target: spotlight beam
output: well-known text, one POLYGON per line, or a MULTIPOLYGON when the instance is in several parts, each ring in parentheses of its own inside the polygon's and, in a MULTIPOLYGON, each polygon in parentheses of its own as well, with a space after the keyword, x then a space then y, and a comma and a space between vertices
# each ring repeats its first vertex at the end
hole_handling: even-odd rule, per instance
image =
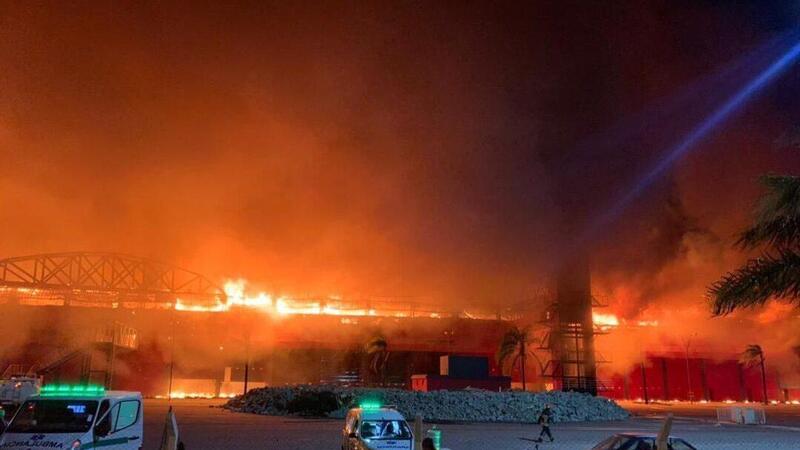
POLYGON ((635 200, 639 197, 665 172, 690 150, 739 110, 771 81, 783 72, 797 60, 800 55, 800 42, 798 42, 757 76, 741 88, 738 92, 723 103, 672 147, 660 161, 636 181, 632 188, 594 221, 588 227, 579 241, 584 242, 592 237, 600 230, 614 221, 635 200))

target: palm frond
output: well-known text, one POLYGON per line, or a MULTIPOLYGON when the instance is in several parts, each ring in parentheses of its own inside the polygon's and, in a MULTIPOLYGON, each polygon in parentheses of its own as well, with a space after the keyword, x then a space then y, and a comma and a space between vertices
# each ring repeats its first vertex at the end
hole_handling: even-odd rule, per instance
POLYGON ((797 304, 800 303, 800 254, 791 250, 783 249, 774 254, 766 254, 761 258, 750 260, 743 268, 729 273, 710 287, 708 293, 711 299, 712 312, 716 315, 723 315, 728 314, 739 308, 758 306, 762 305, 772 298, 787 300, 797 304))
POLYGON ((371 338, 365 345, 365 349, 366 353, 370 354, 379 353, 386 351, 388 347, 388 342, 386 338, 380 335, 371 338))
POLYGON ((533 356, 543 372, 543 366, 541 361, 535 353, 530 350, 531 344, 535 344, 541 341, 534 335, 530 326, 522 328, 514 326, 506 331, 503 336, 499 347, 496 356, 498 363, 503 370, 509 369, 515 367, 519 363, 523 356, 533 356))
POLYGON ((515 338, 510 337, 509 335, 505 335, 501 343, 497 353, 497 360, 500 365, 504 364, 510 356, 516 353, 518 342, 515 338))
POLYGON ((800 177, 771 175, 762 177, 762 183, 765 187, 765 191, 759 200, 756 219, 753 225, 739 236, 737 245, 745 249, 757 247, 764 244, 780 247, 796 247, 800 241, 800 177))
POLYGON ((763 351, 759 344, 752 344, 747 346, 744 352, 740 355, 739 362, 744 365, 749 367, 758 364, 763 356, 763 351))
POLYGON ((778 247, 795 247, 800 240, 800 217, 778 217, 767 221, 760 221, 750 228, 745 231, 740 235, 736 245, 744 249, 752 249, 762 245, 768 245, 778 247))

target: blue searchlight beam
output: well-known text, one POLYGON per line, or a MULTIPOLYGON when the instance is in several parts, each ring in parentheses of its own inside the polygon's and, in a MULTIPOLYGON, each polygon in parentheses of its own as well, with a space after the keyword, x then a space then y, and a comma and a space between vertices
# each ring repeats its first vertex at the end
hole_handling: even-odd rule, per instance
POLYGON ((637 198, 655 181, 680 158, 711 132, 745 104, 760 90, 797 60, 800 55, 800 42, 797 42, 785 53, 749 82, 740 90, 711 113, 704 121, 694 128, 665 155, 657 164, 641 177, 627 193, 591 224, 579 241, 584 241, 592 236, 598 231, 610 223, 624 211, 627 206, 637 198))

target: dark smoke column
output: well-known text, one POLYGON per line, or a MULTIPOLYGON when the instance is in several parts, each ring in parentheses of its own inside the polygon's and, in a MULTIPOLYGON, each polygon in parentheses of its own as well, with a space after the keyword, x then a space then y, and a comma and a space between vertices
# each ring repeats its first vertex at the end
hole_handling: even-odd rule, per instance
POLYGON ((585 258, 581 258, 564 263, 559 269, 556 282, 556 302, 551 321, 551 335, 550 342, 555 378, 561 390, 585 392, 597 395, 596 366, 594 343, 594 329, 592 317, 592 307, 589 266, 585 258))
POLYGON ((538 144, 553 179, 553 194, 559 209, 559 240, 554 271, 556 299, 548 314, 551 330, 549 344, 552 359, 550 365, 556 388, 597 394, 596 367, 590 269, 590 242, 579 242, 608 184, 604 180, 604 152, 592 147, 592 135, 607 127, 613 116, 613 98, 611 78, 615 65, 606 30, 615 15, 604 1, 592 7, 592 2, 581 2, 573 7, 555 2, 544 10, 543 22, 546 29, 542 64, 546 85, 540 98, 542 123, 538 144))

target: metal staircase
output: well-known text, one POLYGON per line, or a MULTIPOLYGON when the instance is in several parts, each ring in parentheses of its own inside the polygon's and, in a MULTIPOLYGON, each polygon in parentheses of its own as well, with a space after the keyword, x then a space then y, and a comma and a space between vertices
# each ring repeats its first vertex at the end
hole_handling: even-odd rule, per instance
POLYGON ((12 376, 23 376, 30 377, 45 376, 59 381, 62 371, 66 365, 80 358, 80 381, 84 383, 92 382, 102 384, 108 389, 112 388, 115 360, 118 354, 138 349, 138 331, 133 328, 116 322, 89 331, 81 341, 83 343, 69 347, 58 349, 42 359, 42 363, 28 367, 22 364, 10 364, 3 373, 3 379, 8 379, 12 376), (96 357, 98 352, 102 354, 101 358, 96 357))

